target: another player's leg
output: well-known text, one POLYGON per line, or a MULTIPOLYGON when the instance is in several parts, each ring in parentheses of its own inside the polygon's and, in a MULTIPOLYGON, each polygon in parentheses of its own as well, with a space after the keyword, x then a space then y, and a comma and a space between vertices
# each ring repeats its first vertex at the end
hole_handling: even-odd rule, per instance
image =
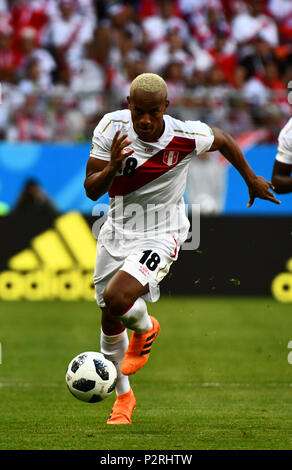
POLYGON ((121 372, 120 367, 129 343, 127 332, 125 328, 120 321, 113 317, 107 309, 103 307, 102 312, 102 325, 100 338, 101 352, 110 360, 114 363, 117 370, 117 374, 116 393, 117 397, 107 423, 110 424, 131 424, 131 417, 136 405, 136 400, 133 391, 132 391, 128 377, 121 372))
POLYGON ((150 355, 151 347, 157 336, 160 329, 159 322, 153 317, 149 316, 145 301, 140 296, 144 294, 149 287, 143 286, 138 280, 125 271, 118 271, 108 284, 103 295, 106 305, 112 316, 127 328, 132 330, 131 339, 120 368, 121 372, 125 375, 132 375, 145 365, 150 355))

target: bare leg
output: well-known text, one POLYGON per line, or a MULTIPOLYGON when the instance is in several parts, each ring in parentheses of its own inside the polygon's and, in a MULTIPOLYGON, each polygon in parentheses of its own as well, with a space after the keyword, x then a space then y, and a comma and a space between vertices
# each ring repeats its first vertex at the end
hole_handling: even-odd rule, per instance
POLYGON ((148 285, 144 286, 135 278, 126 272, 121 270, 120 269, 113 277, 107 285, 104 292, 103 297, 107 307, 110 312, 112 316, 121 316, 133 305, 136 300, 148 291, 148 285))

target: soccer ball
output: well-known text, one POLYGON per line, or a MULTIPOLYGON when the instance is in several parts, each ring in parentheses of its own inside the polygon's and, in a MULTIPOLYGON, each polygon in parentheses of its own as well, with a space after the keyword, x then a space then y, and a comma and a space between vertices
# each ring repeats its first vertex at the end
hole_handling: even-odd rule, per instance
POLYGON ((87 402, 94 403, 101 401, 106 398, 109 397, 115 388, 117 379, 117 371, 113 363, 107 359, 100 353, 91 351, 82 353, 72 359, 68 366, 66 374, 66 383, 69 390, 74 396, 80 400, 87 402))

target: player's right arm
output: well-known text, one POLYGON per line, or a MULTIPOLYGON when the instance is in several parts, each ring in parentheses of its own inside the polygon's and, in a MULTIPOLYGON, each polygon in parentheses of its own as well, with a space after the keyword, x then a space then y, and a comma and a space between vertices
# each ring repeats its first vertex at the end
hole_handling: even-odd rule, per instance
POLYGON ((124 152, 124 148, 128 146, 131 142, 127 140, 127 134, 120 136, 120 132, 119 130, 115 133, 110 150, 110 160, 108 161, 94 157, 89 157, 86 170, 86 176, 84 186, 87 196, 94 201, 98 199, 108 191, 117 173, 122 167, 124 160, 133 153, 133 149, 127 152, 124 152))

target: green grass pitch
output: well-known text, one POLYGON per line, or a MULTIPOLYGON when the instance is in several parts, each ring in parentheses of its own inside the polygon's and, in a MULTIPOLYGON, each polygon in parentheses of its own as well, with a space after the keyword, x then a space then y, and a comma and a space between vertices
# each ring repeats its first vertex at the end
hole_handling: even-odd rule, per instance
POLYGON ((114 394, 101 403, 89 404, 78 401, 68 392, 65 382, 65 371, 70 360, 77 354, 87 350, 99 350, 99 312, 94 303, 80 302, 0 302, 0 340, 2 347, 2 363, 0 367, 0 449, 12 450, 19 449, 37 450, 41 449, 140 450, 253 449, 292 449, 292 366, 288 361, 288 344, 292 337, 292 318, 291 305, 280 304, 269 298, 163 297, 157 304, 149 305, 149 312, 157 316, 161 324, 161 332, 153 347, 149 362, 130 380, 138 401, 131 426, 110 426, 105 424, 115 398, 114 394))

